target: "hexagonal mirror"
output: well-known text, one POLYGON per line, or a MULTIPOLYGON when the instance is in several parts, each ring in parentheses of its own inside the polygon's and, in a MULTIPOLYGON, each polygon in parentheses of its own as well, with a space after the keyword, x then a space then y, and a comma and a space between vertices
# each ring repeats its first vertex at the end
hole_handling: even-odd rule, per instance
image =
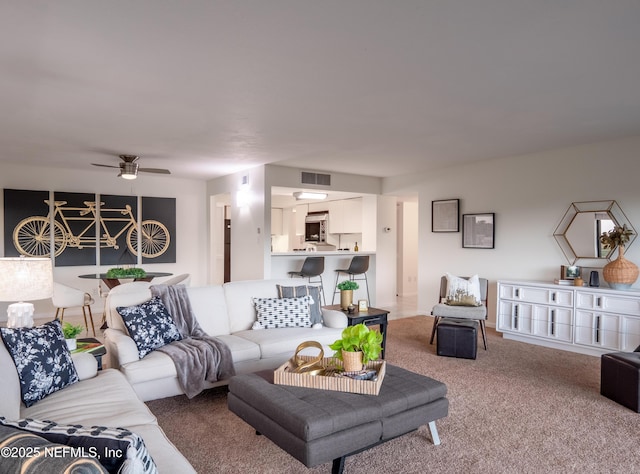
POLYGON ((637 233, 616 201, 588 201, 586 202, 576 202, 572 203, 554 232, 555 238, 570 264, 577 264, 591 266, 604 266, 613 256, 617 249, 604 249, 599 238, 602 233, 610 230, 614 227, 626 225, 633 232, 625 247, 629 247, 636 237, 637 233))

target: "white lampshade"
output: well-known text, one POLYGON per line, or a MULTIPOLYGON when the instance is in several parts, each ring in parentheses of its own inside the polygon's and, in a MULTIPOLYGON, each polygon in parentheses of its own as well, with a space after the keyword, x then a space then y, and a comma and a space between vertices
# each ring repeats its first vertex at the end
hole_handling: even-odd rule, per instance
POLYGON ((7 311, 9 319, 7 327, 33 326, 33 304, 24 302, 49 298, 53 295, 53 285, 52 262, 50 258, 36 258, 18 257, 16 258, 0 258, 0 301, 9 302, 19 302, 9 306, 7 311))

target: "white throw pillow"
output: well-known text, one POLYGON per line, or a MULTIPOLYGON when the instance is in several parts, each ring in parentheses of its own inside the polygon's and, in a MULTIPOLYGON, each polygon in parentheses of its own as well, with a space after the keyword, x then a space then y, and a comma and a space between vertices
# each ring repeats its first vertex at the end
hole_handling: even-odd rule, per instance
POLYGON ((482 302, 479 279, 477 274, 468 279, 469 280, 446 273, 447 283, 446 304, 462 306, 480 306, 482 302))
POLYGON ((267 329, 287 327, 304 327, 308 328, 312 327, 309 310, 309 296, 297 298, 252 298, 257 312, 257 321, 263 329, 267 329))

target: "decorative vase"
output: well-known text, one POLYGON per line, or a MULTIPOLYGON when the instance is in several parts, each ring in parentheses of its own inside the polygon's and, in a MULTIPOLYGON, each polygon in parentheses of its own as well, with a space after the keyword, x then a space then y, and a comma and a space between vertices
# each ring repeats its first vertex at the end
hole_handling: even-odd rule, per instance
POLYGON ((353 290, 341 290, 340 295, 340 299, 341 309, 344 310, 348 310, 348 308, 353 302, 353 290))
POLYGON ((639 273, 638 266, 628 260, 624 256, 624 246, 620 245, 618 248, 618 255, 617 259, 605 265, 603 269, 603 277, 612 289, 622 290, 629 289, 633 283, 637 280, 639 273))
POLYGON ((77 347, 77 339, 75 338, 71 338, 73 339, 65 339, 67 345, 70 351, 72 351, 76 349, 77 347))
POLYGON ((342 350, 343 365, 346 372, 354 372, 361 371, 363 367, 363 354, 361 351, 355 352, 351 352, 342 350))

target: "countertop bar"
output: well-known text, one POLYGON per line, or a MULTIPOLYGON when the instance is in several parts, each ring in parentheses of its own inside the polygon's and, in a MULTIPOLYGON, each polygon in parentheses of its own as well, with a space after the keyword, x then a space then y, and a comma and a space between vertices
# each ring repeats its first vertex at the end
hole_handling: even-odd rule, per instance
POLYGON ((285 256, 299 256, 303 257, 310 256, 330 256, 351 255, 349 256, 358 255, 375 255, 375 252, 367 251, 357 251, 359 252, 351 251, 292 251, 290 252, 272 252, 272 257, 285 256))
MULTIPOLYGON (((322 276, 325 290, 326 304, 332 304, 333 293, 335 289, 336 275, 335 270, 348 268, 352 258, 358 255, 369 255, 369 269, 367 273, 367 278, 371 299, 368 306, 375 306, 376 270, 376 263, 375 252, 360 251, 356 252, 352 251, 295 251, 293 252, 273 252, 271 262, 271 278, 277 279, 288 278, 288 271, 299 271, 306 257, 325 257, 325 269, 322 276)), ((366 299, 367 295, 364 281, 358 281, 360 288, 354 291, 354 300, 357 304, 358 299, 366 299)), ((339 280, 348 278, 346 274, 341 274, 339 280)), ((298 283, 307 279, 295 279, 298 283)), ((339 303, 339 294, 335 298, 339 303)))

